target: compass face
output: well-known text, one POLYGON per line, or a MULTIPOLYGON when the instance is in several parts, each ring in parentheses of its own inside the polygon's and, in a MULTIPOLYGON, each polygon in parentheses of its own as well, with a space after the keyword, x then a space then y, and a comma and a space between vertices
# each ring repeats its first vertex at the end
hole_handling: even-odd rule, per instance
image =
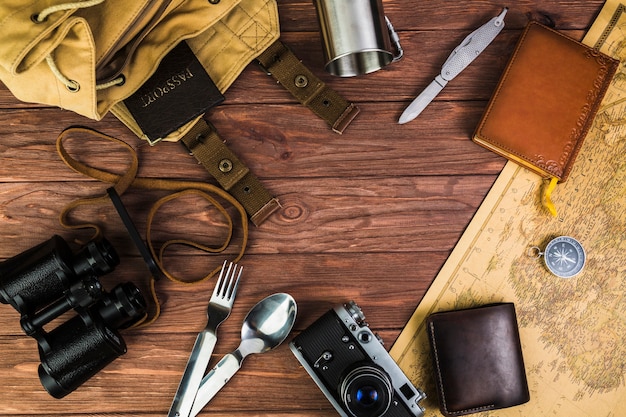
POLYGON ((573 238, 565 236, 561 236, 556 238, 549 242, 545 250, 544 257, 546 265, 551 272, 560 277, 567 278, 575 276, 583 269, 586 258, 584 250, 581 244, 573 238))

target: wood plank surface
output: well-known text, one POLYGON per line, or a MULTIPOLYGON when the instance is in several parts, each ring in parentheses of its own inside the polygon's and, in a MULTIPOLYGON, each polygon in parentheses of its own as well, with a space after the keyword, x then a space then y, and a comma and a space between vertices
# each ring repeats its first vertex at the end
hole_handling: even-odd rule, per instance
MULTIPOLYGON (((403 126, 396 123, 401 111, 432 80, 452 49, 471 31, 499 12, 504 4, 490 0, 464 2, 384 0, 385 11, 399 33, 405 53, 404 59, 368 76, 342 79, 324 73, 319 30, 312 1, 278 0, 282 38, 303 62, 330 86, 360 106, 362 112, 342 136, 336 134, 252 63, 226 93, 226 101, 207 115, 228 144, 282 203, 282 208, 260 227, 252 226, 243 264, 243 279, 231 317, 220 327, 219 340, 211 363, 237 346, 242 318, 257 301, 273 292, 289 292, 298 302, 298 318, 290 339, 329 309, 341 302, 355 300, 362 308, 372 329, 380 334, 390 348, 497 177, 506 161, 469 140, 523 27, 531 18, 551 25, 579 40, 602 7, 603 1, 522 0, 510 4, 504 31, 467 70, 451 82, 419 118, 403 126)), ((36 342, 22 332, 17 311, 4 304, 0 308, 0 416, 150 417, 166 415, 197 333, 205 324, 207 302, 215 281, 186 286, 165 280, 156 285, 163 309, 161 318, 150 327, 122 331, 129 351, 65 399, 55 400, 42 389, 37 374, 39 359, 36 342)), ((75 125, 89 126, 130 143, 138 151, 141 177, 216 182, 176 142, 147 146, 110 114, 98 123, 64 110, 16 100, 7 88, 0 84, 0 260, 8 259, 57 233, 71 241, 89 235, 64 229, 58 222, 59 212, 73 199, 102 194, 108 185, 74 172, 63 164, 55 150, 55 139, 64 128, 75 125)), ((284 343, 276 351, 247 358, 242 369, 200 415, 328 417, 338 415, 284 343)), ((163 207, 153 228, 157 243, 180 236, 211 245, 227 234, 221 215, 202 201, 192 198, 163 207)), ((145 290, 148 272, 111 205, 82 209, 76 218, 97 222, 122 256, 122 264, 102 281, 107 289, 118 282, 133 281, 145 290)), ((241 234, 237 222, 232 246, 222 255, 208 255, 177 247, 166 253, 167 267, 178 275, 191 279, 200 277, 240 250, 241 234)), ((116 173, 125 172, 128 156, 108 144, 83 137, 68 142, 69 149, 83 160, 116 173)), ((165 193, 132 188, 122 197, 143 236, 149 207, 165 193)))

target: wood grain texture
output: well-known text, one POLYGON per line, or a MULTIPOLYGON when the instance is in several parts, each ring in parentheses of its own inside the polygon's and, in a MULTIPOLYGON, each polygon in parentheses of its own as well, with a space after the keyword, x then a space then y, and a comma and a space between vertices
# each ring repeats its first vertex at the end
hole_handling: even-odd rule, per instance
MULTIPOLYGON (((238 345, 240 324, 249 308, 271 292, 289 292, 298 301, 298 319, 290 339, 334 305, 352 299, 360 304, 372 328, 391 346, 481 203, 506 161, 471 142, 470 138, 524 25, 533 18, 580 39, 599 11, 604 1, 521 0, 509 5, 505 30, 468 69, 451 82, 419 118, 402 127, 395 122, 404 108, 430 82, 449 53, 469 32, 500 11, 503 4, 489 0, 467 2, 384 0, 385 11, 399 32, 406 58, 368 76, 341 79, 325 74, 315 11, 311 1, 278 0, 282 38, 319 77, 361 108, 361 113, 343 135, 334 134, 323 122, 303 107, 252 63, 226 93, 226 101, 207 115, 228 144, 281 202, 282 208, 260 227, 252 227, 246 254, 241 263, 246 268, 232 316, 222 325, 212 363, 238 345)), ((0 309, 0 416, 150 417, 166 415, 196 334, 205 325, 207 304, 214 282, 183 286, 166 280, 156 285, 163 309, 161 318, 151 327, 123 331, 129 352, 63 400, 55 400, 42 389, 37 376, 38 356, 36 342, 22 333, 17 312, 5 304, 0 309)), ((109 114, 99 123, 63 110, 17 100, 0 84, 0 260, 7 259, 58 233, 71 241, 88 235, 63 229, 56 218, 65 205, 76 198, 103 194, 108 186, 70 170, 55 152, 55 139, 63 129, 77 124, 92 127, 133 144, 140 157, 140 177, 216 182, 177 143, 162 143, 152 148, 133 136, 122 123, 109 114)), ((241 371, 212 402, 201 415, 261 417, 275 416, 330 417, 337 414, 284 344, 277 351, 248 358, 241 371)), ((155 243, 181 236, 213 245, 227 234, 221 215, 199 200, 191 199, 164 207, 154 227, 155 243)), ((115 272, 102 278, 105 288, 130 280, 145 290, 148 272, 111 205, 105 204, 77 211, 75 219, 97 221, 122 256, 122 262, 115 272)), ((238 251, 241 237, 237 227, 232 245, 224 255, 208 255, 177 247, 166 253, 167 268, 183 277, 198 278, 238 251)), ((87 162, 116 173, 124 172, 129 159, 119 148, 79 136, 67 142, 71 152, 87 162)), ((141 233, 145 234, 147 210, 164 192, 132 189, 122 196, 141 233)))

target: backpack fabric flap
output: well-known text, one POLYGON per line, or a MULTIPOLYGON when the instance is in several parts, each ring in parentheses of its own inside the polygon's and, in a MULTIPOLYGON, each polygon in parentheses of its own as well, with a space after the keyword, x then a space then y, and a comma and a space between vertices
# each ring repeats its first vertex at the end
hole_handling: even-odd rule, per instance
POLYGON ((180 42, 206 32, 233 10, 240 0, 221 0, 214 4, 205 0, 173 0, 169 1, 149 0, 129 2, 125 0, 89 0, 81 2, 53 0, 43 1, 7 0, 0 5, 0 37, 3 41, 0 51, 0 79, 19 100, 57 106, 99 121, 115 104, 131 95, 153 74, 162 58, 180 42), (110 81, 117 81, 111 86, 106 85, 110 81))

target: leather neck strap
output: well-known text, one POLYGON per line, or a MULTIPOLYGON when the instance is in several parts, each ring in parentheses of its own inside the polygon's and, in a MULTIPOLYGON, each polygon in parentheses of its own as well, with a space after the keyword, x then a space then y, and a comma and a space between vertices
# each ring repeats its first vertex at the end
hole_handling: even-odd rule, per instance
POLYGON ((359 108, 348 101, 329 87, 309 70, 282 41, 276 41, 265 50, 257 59, 261 66, 292 94, 302 104, 306 106, 330 125, 334 131, 341 134, 359 113, 359 108))
MULTIPOLYGON (((236 209, 240 218, 242 232, 239 252, 231 262, 236 263, 243 257, 248 242, 248 219, 245 208, 231 195, 220 188, 204 182, 146 178, 136 177, 138 169, 138 158, 134 149, 125 142, 89 128, 73 127, 65 130, 58 136, 56 144, 57 150, 61 158, 66 165, 76 171, 89 177, 112 184, 116 192, 121 196, 130 186, 144 189, 169 191, 173 193, 158 200, 151 208, 148 217, 146 231, 147 246, 159 268, 168 279, 178 283, 189 284, 201 282, 209 279, 221 270, 221 264, 206 275, 198 279, 182 279, 172 274, 165 268, 163 260, 165 252, 172 245, 182 245, 195 248, 205 252, 216 253, 224 252, 231 244, 233 234, 234 222, 228 211, 217 199, 224 200, 236 209), (214 206, 221 215, 228 228, 227 236, 222 244, 215 248, 185 239, 175 239, 164 242, 157 251, 152 241, 152 225, 156 214, 160 208, 178 198, 190 195, 200 196, 214 206), (90 140, 103 139, 117 144, 131 156, 129 167, 124 174, 120 175, 89 166, 71 156, 64 146, 64 141, 75 135, 90 135, 90 140)), ((106 195, 95 197, 78 199, 66 205, 60 214, 59 221, 64 227, 72 229, 91 229, 95 231, 93 238, 98 237, 101 233, 100 227, 94 223, 72 224, 69 218, 72 211, 84 205, 103 204, 111 204, 110 196, 106 195)), ((156 277, 151 276, 150 285, 154 304, 143 325, 153 323, 160 315, 160 305, 155 288, 156 277)))

